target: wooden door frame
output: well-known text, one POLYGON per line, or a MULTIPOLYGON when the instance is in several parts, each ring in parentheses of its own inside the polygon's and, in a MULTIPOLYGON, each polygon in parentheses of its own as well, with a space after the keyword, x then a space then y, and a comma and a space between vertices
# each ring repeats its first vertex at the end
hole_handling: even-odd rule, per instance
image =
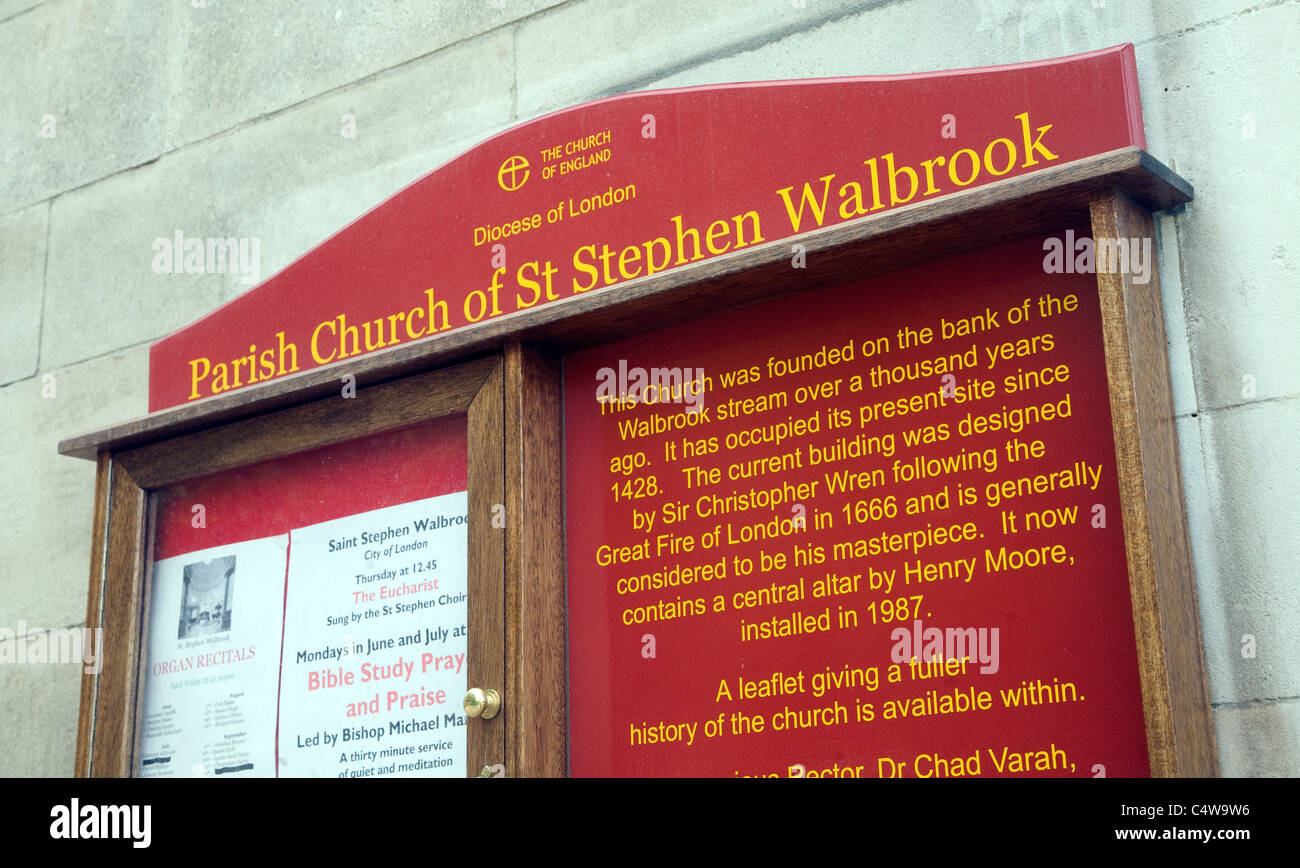
MULTIPOLYGON (((126 450, 99 453, 92 562, 86 624, 104 630, 100 671, 83 676, 75 774, 84 777, 128 777, 134 772, 139 743, 139 716, 145 679, 152 534, 157 490, 188 480, 445 417, 465 415, 467 427, 469 642, 467 674, 470 684, 503 689, 506 683, 505 636, 506 533, 494 516, 497 506, 509 502, 506 493, 504 363, 498 356, 356 390, 354 398, 326 398, 126 450)), ((506 731, 515 716, 509 703, 495 720, 470 720, 467 730, 469 774, 501 762, 506 755, 506 731)))

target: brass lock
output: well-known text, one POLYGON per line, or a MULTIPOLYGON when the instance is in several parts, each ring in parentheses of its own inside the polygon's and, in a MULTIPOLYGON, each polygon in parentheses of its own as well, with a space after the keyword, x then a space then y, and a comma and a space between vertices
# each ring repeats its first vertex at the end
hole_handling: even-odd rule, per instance
POLYGON ((484 766, 476 777, 479 778, 485 778, 504 777, 504 766, 499 764, 495 766, 489 765, 484 766))
POLYGON ((463 706, 467 715, 472 718, 492 719, 500 713, 502 702, 500 694, 494 689, 471 688, 465 695, 463 702, 463 706))

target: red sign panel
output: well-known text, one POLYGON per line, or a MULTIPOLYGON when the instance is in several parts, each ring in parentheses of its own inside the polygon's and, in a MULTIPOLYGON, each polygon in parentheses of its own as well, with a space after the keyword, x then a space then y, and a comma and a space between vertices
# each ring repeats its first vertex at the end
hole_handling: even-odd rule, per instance
POLYGON ((814 777, 1143 776, 1149 773, 1095 277, 1045 269, 1042 239, 1029 240, 612 343, 565 358, 565 399, 572 769, 576 775, 678 775, 814 777))
POLYGON ((160 491, 153 559, 160 560, 198 550, 284 533, 296 528, 461 490, 466 488, 467 459, 466 424, 463 417, 449 417, 359 440, 311 450, 184 482, 160 491))
POLYGON ((416 182, 259 286, 150 347, 150 410, 163 409, 606 288, 701 260, 1128 146, 1144 146, 1132 45, 1062 59, 944 73, 709 86, 618 96, 547 115, 497 135, 416 182))

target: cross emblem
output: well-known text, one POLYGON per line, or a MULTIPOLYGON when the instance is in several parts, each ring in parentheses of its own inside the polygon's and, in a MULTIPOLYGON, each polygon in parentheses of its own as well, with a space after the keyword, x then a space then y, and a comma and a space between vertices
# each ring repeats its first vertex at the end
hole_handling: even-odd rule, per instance
POLYGON ((502 189, 508 191, 514 191, 522 187, 530 175, 529 163, 525 157, 515 155, 510 157, 503 162, 498 172, 498 182, 502 189))

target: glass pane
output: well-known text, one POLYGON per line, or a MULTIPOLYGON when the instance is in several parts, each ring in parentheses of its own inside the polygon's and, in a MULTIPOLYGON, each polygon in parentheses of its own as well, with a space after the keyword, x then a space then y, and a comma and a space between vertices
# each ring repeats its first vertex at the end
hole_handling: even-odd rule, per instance
POLYGON ((140 776, 465 777, 465 729, 459 701, 466 688, 467 617, 467 421, 461 415, 289 456, 186 482, 155 493, 157 505, 152 551, 145 682, 136 769, 140 776))

